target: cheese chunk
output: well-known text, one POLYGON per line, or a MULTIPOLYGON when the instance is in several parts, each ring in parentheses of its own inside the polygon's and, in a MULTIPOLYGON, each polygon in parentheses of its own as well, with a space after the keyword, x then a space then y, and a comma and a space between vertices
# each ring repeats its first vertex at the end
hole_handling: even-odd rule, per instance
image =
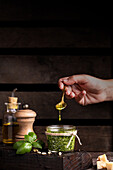
POLYGON ((107 162, 106 165, 107 170, 113 170, 113 162, 107 162))
POLYGON ((106 154, 105 154, 98 156, 97 161, 97 169, 101 169, 106 168, 106 163, 109 162, 107 158, 106 154))
POLYGON ((107 158, 106 154, 105 154, 98 156, 97 160, 99 161, 108 162, 109 162, 107 158))
POLYGON ((106 162, 102 161, 97 161, 97 169, 101 169, 106 168, 106 162))

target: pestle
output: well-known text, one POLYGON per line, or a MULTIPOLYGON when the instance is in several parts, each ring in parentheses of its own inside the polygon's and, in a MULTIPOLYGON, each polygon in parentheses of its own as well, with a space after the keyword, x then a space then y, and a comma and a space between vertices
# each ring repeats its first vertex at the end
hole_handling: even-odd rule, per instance
POLYGON ((30 132, 34 132, 33 129, 33 124, 35 120, 36 114, 33 110, 28 109, 28 105, 27 104, 22 107, 25 109, 21 110, 18 110, 15 114, 15 116, 19 125, 19 129, 15 137, 16 139, 16 141, 23 140, 24 140, 24 135, 26 135, 30 132))

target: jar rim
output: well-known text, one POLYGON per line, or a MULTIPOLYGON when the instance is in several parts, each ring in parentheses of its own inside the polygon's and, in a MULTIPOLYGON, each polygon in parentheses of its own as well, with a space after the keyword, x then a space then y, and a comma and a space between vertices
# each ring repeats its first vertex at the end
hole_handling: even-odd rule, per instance
POLYGON ((5 105, 21 105, 21 103, 5 103, 5 105))
POLYGON ((71 130, 76 129, 76 126, 72 125, 50 125, 46 127, 47 131, 48 129, 53 131, 66 130, 71 130))

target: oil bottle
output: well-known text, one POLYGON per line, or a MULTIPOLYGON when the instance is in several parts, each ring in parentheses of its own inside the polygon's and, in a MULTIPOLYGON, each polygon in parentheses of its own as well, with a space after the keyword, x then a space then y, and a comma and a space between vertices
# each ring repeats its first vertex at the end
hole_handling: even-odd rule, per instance
POLYGON ((7 144, 11 144, 15 142, 15 138, 17 131, 18 133, 18 128, 19 126, 16 119, 15 114, 16 112, 19 108, 20 103, 17 103, 18 99, 17 97, 14 97, 14 92, 18 89, 14 89, 12 93, 12 97, 9 97, 8 103, 5 103, 6 107, 6 111, 3 116, 2 134, 3 138, 3 143, 7 144))

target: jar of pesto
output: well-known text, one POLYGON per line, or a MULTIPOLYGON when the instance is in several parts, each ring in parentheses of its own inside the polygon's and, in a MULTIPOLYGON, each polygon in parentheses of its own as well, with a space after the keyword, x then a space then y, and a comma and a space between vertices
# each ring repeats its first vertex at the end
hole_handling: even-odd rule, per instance
POLYGON ((77 135, 77 131, 75 126, 71 125, 53 125, 46 127, 46 132, 45 132, 47 137, 48 147, 49 151, 54 152, 58 152, 60 151, 65 152, 74 151, 75 143, 75 138, 77 135))

